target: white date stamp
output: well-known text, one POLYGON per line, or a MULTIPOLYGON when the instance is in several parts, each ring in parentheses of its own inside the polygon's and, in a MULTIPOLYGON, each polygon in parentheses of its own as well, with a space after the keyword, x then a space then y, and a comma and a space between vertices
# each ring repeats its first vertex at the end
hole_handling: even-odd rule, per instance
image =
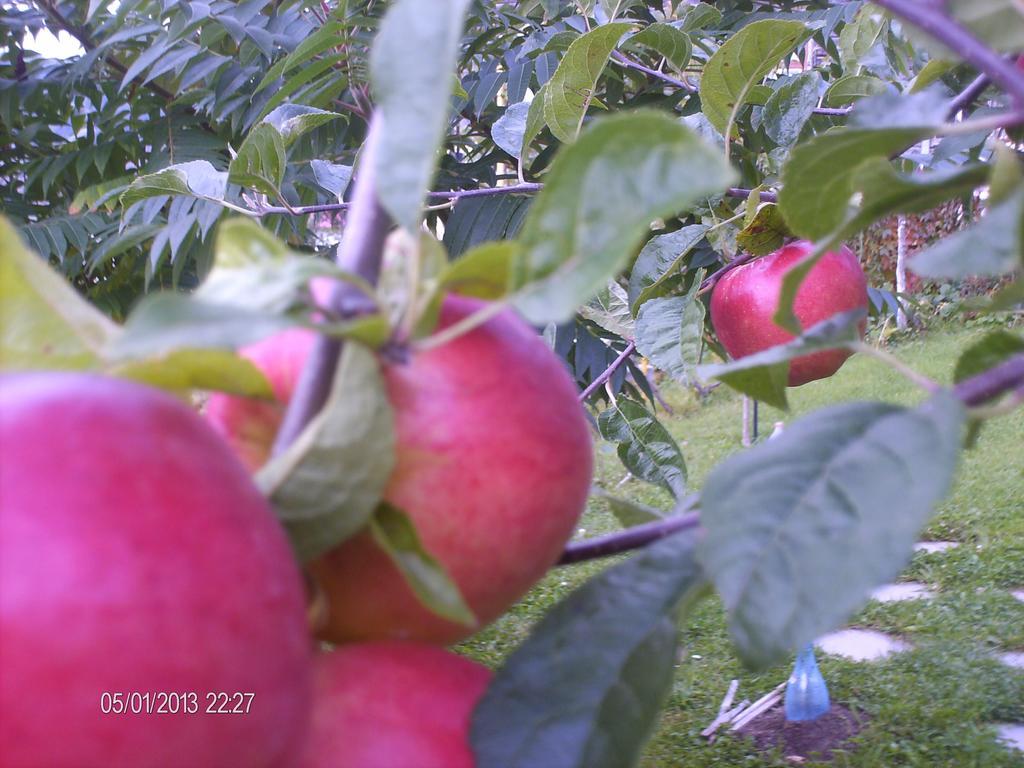
POLYGON ((122 715, 127 714, 172 715, 183 714, 187 715, 210 714, 244 715, 250 712, 255 694, 251 692, 211 692, 201 693, 193 691, 127 691, 105 692, 100 695, 100 710, 102 714, 122 715))

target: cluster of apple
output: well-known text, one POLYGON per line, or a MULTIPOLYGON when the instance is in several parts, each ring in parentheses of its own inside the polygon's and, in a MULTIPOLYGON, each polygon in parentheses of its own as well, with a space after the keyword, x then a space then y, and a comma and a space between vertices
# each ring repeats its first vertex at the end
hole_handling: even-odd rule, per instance
MULTIPOLYGON (((328 619, 314 639, 307 616, 308 589, 285 534, 248 474, 263 463, 314 338, 313 331, 297 330, 278 335, 245 351, 273 385, 275 403, 214 394, 203 416, 168 394, 126 381, 82 374, 50 372, 6 376, 0 390, 0 763, 11 768, 109 766, 473 766, 468 736, 471 711, 489 682, 489 670, 442 648, 477 629, 442 619, 422 607, 398 570, 369 534, 358 534, 306 567, 328 601, 328 619)), ((590 490, 592 454, 590 433, 574 383, 538 334, 509 311, 452 341, 383 369, 395 421, 397 461, 383 499, 409 514, 426 549, 443 565, 481 626, 499 616, 553 565, 570 536, 590 490)), ((480 308, 476 300, 448 296, 441 310, 442 329, 480 308)))
MULTIPOLYGON (((468 735, 472 709, 488 685, 490 671, 443 648, 500 616, 556 562, 585 505, 593 472, 590 434, 573 381, 536 332, 508 310, 454 340, 397 363, 381 362, 395 422, 396 462, 382 500, 408 513, 426 549, 445 567, 477 621, 472 628, 444 619, 424 607, 370 532, 359 533, 301 569, 273 512, 249 475, 263 465, 314 341, 313 330, 289 330, 243 351, 270 382, 275 400, 259 401, 221 394, 211 395, 202 417, 173 396, 127 381, 82 374, 49 372, 5 376, 0 392, 0 763, 11 768, 105 766, 473 767, 468 735), (308 612, 310 581, 326 599, 328 618, 312 631, 308 612)), ((711 295, 711 313, 717 334, 730 355, 742 357, 793 338, 773 323, 782 277, 811 247, 798 242, 726 274, 711 295)), ((867 306, 866 282, 855 256, 845 247, 818 262, 797 294, 794 312, 806 327, 847 309, 867 306)), ((790 386, 834 374, 849 353, 842 350, 815 353, 792 361, 790 386)), ((441 306, 442 330, 480 309, 479 301, 449 295, 441 306)))

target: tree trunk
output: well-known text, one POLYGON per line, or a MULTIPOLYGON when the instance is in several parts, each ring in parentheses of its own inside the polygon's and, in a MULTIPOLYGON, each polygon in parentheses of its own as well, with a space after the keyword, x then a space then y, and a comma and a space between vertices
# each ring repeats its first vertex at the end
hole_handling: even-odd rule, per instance
MULTIPOLYGON (((899 295, 906 293, 906 253, 907 249, 906 226, 906 216, 899 215, 897 225, 897 249, 896 272, 896 291, 899 295)), ((907 326, 907 317, 900 304, 896 314, 897 327, 904 330, 907 326)))

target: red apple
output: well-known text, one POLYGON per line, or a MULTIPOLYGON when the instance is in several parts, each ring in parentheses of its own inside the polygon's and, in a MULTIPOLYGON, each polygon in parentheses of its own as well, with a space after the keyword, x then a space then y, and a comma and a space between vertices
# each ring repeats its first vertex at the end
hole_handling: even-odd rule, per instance
MULTIPOLYGON (((710 302, 711 319, 718 338, 731 356, 738 359, 792 340, 794 336, 774 323, 773 318, 778 306, 782 282, 792 265, 812 250, 813 244, 798 240, 773 253, 727 272, 716 284, 710 302)), ((793 310, 805 330, 839 313, 869 306, 866 278, 854 253, 844 245, 837 251, 827 252, 811 270, 797 292, 793 310)), ((819 351, 790 360, 788 386, 797 386, 833 375, 852 353, 843 349, 819 351)), ((862 336, 866 326, 866 321, 859 326, 862 336)))
MULTIPOLYGON (((397 435, 396 466, 383 497, 410 515, 426 548, 446 567, 482 626, 499 616, 551 567, 563 549, 586 502, 591 479, 592 461, 590 433, 576 388, 563 365, 533 329, 508 310, 453 341, 414 356, 405 364, 387 364, 384 373, 388 395, 394 409, 397 435)), ((391 561, 367 533, 359 534, 309 566, 326 591, 330 608, 329 624, 322 636, 333 641, 392 638, 452 643, 475 630, 440 618, 422 606, 391 561)), ((281 413, 237 397, 216 394, 209 401, 207 415, 254 469, 259 465, 249 437, 257 433, 266 436, 259 459, 265 457, 281 413)), ((313 338, 312 333, 297 332, 277 336, 245 353, 272 378, 287 368, 285 392, 290 396, 313 338)), ((484 306, 477 300, 448 296, 442 307, 440 327, 446 327, 484 306)))
POLYGON ((299 748, 307 725, 311 691, 311 653, 302 580, 285 535, 240 462, 192 409, 170 396, 134 383, 81 374, 41 373, 0 377, 0 765, 24 767, 148 766, 279 766, 299 748), (242 714, 213 714, 208 708, 246 712, 242 714))
POLYGON ((343 645, 319 657, 316 661, 312 726, 300 767, 309 768, 474 768, 468 735, 472 711, 492 677, 488 668, 433 646, 389 641, 343 645))

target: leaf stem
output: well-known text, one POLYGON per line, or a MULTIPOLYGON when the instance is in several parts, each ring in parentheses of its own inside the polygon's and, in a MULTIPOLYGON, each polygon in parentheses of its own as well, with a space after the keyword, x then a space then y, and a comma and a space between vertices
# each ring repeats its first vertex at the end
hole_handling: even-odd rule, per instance
MULTIPOLYGON (((384 242, 392 222, 377 198, 374 166, 379 147, 382 122, 378 116, 371 121, 362 152, 359 171, 356 177, 352 206, 335 259, 340 267, 362 278, 372 286, 379 278, 384 242)), ((281 454, 298 436, 326 402, 342 348, 342 340, 319 334, 301 374, 275 439, 273 455, 281 454)), ((339 282, 334 285, 328 300, 328 309, 343 315, 348 297, 361 290, 352 284, 339 282)))
POLYGON ((596 378, 588 385, 578 397, 579 402, 583 402, 608 381, 619 367, 626 362, 629 357, 636 349, 635 342, 631 341, 608 367, 596 378))
POLYGON ((508 304, 504 301, 494 301, 486 304, 483 308, 472 314, 466 316, 435 334, 421 340, 412 342, 411 347, 415 352, 422 352, 445 344, 483 324, 507 308, 508 304))
POLYGON ((917 371, 903 362, 893 355, 863 341, 858 341, 850 344, 850 348, 855 351, 874 358, 884 363, 918 386, 933 394, 942 388, 938 383, 917 371))

